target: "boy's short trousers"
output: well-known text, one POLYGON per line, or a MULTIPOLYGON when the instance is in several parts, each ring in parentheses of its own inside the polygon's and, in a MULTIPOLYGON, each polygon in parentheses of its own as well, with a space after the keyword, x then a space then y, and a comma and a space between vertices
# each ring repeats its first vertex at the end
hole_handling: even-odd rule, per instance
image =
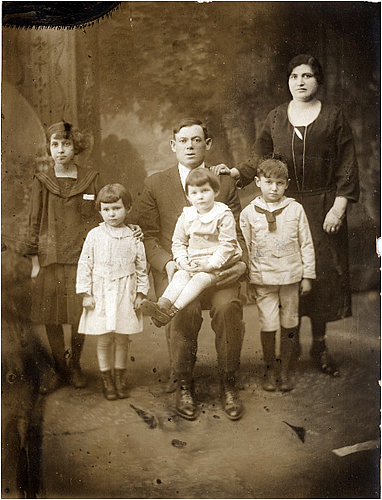
POLYGON ((299 290, 300 282, 286 285, 255 285, 256 293, 256 300, 259 312, 259 319, 261 331, 275 331, 279 329, 280 325, 286 328, 293 328, 297 326, 299 321, 299 290))

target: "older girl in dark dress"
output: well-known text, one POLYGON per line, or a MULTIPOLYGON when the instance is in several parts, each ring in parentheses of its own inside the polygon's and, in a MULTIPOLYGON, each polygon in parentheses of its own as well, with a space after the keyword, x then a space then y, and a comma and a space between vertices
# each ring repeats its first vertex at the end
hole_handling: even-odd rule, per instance
POLYGON ((33 180, 29 221, 29 241, 28 252, 32 259, 32 276, 34 287, 32 299, 32 321, 39 324, 44 324, 52 353, 58 378, 51 381, 50 386, 44 387, 43 392, 49 392, 63 383, 70 383, 78 388, 84 387, 86 382, 80 367, 80 358, 85 337, 76 331, 82 310, 81 298, 76 295, 75 285, 77 264, 83 243, 88 232, 100 221, 98 213, 95 208, 95 199, 101 186, 100 175, 95 171, 81 167, 74 162, 74 157, 85 149, 85 143, 83 135, 69 123, 59 122, 47 130, 48 151, 54 161, 48 171, 36 173, 33 180), (66 358, 63 329, 64 324, 71 325, 71 354, 68 364, 66 358))
POLYGON ((239 178, 244 186, 252 182, 260 157, 273 154, 280 155, 288 162, 290 181, 288 195, 302 204, 307 215, 315 247, 317 279, 313 283, 312 293, 301 299, 300 316, 308 315, 311 320, 313 340, 311 355, 318 368, 331 375, 338 375, 339 371, 326 346, 326 323, 344 318, 351 315, 351 299, 349 279, 348 240, 346 209, 348 202, 357 202, 359 195, 358 168, 352 132, 341 110, 337 106, 326 104, 317 98, 317 93, 323 82, 323 71, 317 59, 307 54, 301 54, 290 61, 288 68, 289 87, 293 100, 279 106, 268 114, 262 130, 254 145, 254 153, 250 161, 229 171, 225 165, 214 167, 215 173, 230 173, 231 177, 239 178))

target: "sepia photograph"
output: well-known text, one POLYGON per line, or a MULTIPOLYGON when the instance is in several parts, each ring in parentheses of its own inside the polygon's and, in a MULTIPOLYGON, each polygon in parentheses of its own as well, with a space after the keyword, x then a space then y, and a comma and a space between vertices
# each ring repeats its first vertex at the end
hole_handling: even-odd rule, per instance
POLYGON ((381 186, 381 2, 345 1, 212 1, 34 2, 2 2, 1 154, 1 390, 1 498, 82 499, 380 498, 381 324, 380 274, 381 186))

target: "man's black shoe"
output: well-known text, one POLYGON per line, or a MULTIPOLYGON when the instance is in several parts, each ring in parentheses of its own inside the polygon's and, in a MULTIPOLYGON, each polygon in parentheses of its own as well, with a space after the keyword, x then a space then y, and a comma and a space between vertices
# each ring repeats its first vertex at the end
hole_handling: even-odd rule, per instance
POLYGON ((197 408, 193 398, 192 391, 192 384, 184 381, 179 381, 178 384, 176 406, 176 410, 178 414, 183 418, 190 420, 195 420, 197 416, 197 408))

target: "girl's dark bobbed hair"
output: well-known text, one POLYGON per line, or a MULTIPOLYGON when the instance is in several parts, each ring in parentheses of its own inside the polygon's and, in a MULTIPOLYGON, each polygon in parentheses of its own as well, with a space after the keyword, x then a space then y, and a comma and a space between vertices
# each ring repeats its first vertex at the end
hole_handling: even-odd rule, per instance
POLYGON ((289 62, 288 67, 288 72, 287 76, 288 80, 294 68, 301 65, 305 64, 310 66, 315 77, 319 85, 322 85, 324 82, 324 76, 323 71, 321 65, 317 59, 313 56, 309 54, 301 54, 296 56, 289 62))
POLYGON ((75 155, 82 153, 89 145, 88 140, 78 129, 71 124, 63 120, 62 121, 54 124, 49 127, 46 133, 47 145, 47 149, 48 155, 51 155, 50 147, 50 143, 52 135, 56 135, 58 139, 71 139, 73 142, 75 155))
POLYGON ((132 197, 129 191, 122 185, 118 183, 110 184, 103 186, 97 195, 96 204, 96 208, 99 212, 101 209, 101 203, 114 203, 121 199, 125 208, 125 209, 129 210, 132 205, 132 197))

